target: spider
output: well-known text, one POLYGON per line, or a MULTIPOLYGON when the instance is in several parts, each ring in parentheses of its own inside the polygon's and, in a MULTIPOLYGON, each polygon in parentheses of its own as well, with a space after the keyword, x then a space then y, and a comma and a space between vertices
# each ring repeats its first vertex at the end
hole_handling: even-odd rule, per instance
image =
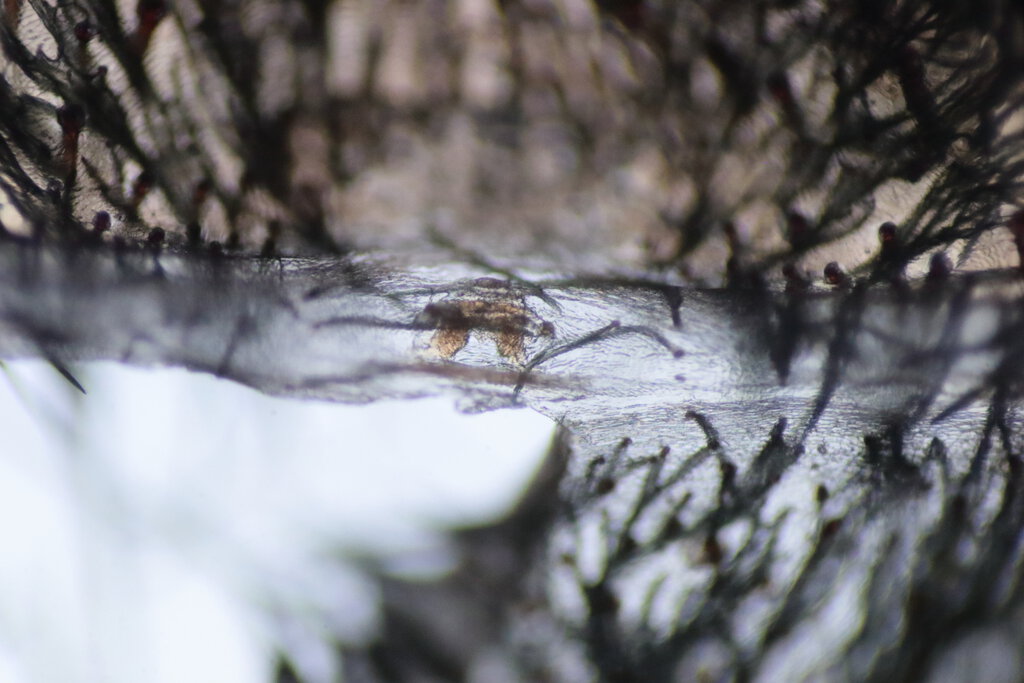
POLYGON ((527 306, 523 294, 514 290, 507 282, 493 278, 480 278, 473 281, 467 292, 444 300, 427 304, 414 321, 414 325, 435 330, 429 347, 443 359, 450 360, 466 346, 473 331, 481 332, 494 341, 498 352, 502 357, 521 367, 526 362, 525 351, 528 338, 554 336, 554 325, 542 319, 527 306))

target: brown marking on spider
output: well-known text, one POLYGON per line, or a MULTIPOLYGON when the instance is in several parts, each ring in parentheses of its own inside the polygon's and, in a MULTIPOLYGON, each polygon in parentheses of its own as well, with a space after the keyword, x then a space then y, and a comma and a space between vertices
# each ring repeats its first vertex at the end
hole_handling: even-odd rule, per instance
POLYGON ((450 360, 464 348, 473 332, 481 333, 494 341, 498 353, 504 358, 518 365, 524 365, 526 361, 526 346, 530 338, 554 336, 553 324, 542 319, 527 306, 522 294, 514 290, 505 282, 491 278, 481 278, 474 281, 467 292, 445 300, 428 304, 414 321, 416 325, 435 330, 429 347, 443 359, 450 360))

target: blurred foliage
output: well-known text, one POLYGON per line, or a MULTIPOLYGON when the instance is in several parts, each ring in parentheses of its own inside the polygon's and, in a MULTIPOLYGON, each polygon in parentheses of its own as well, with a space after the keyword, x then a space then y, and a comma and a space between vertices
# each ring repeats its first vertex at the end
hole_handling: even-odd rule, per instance
MULTIPOLYGON (((84 1, 6 0, 0 30, 0 226, 6 239, 104 249, 170 249, 187 255, 229 252, 270 257, 283 253, 328 258, 362 249, 410 251, 455 244, 455 254, 545 259, 568 270, 626 271, 757 290, 767 281, 799 292, 812 272, 840 290, 856 279, 878 283, 1018 266, 1024 246, 1021 182, 1024 166, 1024 9, 1009 0, 967 5, 956 2, 656 0, 388 0, 84 1)), ((900 429, 860 435, 862 456, 875 463, 876 487, 851 516, 824 521, 802 577, 746 650, 724 636, 737 603, 756 594, 774 535, 743 549, 754 568, 719 573, 697 617, 661 641, 641 630, 627 635, 616 620, 620 601, 604 578, 583 586, 587 613, 572 633, 589 665, 558 664, 558 653, 531 651, 538 641, 559 642, 558 621, 537 618, 537 633, 523 637, 544 591, 532 585, 552 520, 569 519, 615 487, 612 476, 594 478, 562 513, 538 502, 493 528, 461 532, 468 564, 443 582, 419 587, 383 578, 386 625, 377 644, 345 657, 352 680, 482 680, 480 653, 509 650, 528 663, 503 675, 558 680, 574 669, 612 680, 666 680, 689 671, 724 680, 753 678, 773 644, 787 638, 823 601, 821 577, 856 546, 859 532, 918 487, 939 487, 941 477, 916 473, 942 461, 943 442, 923 454, 904 454, 900 429)), ((916 530, 923 557, 913 564, 890 548, 877 555, 885 576, 913 575, 898 599, 873 582, 867 603, 903 600, 895 611, 864 611, 862 629, 830 672, 836 679, 917 680, 958 635, 1020 624, 1022 596, 1014 569, 1022 513, 1015 427, 1003 381, 990 377, 988 418, 969 450, 978 469, 998 466, 1000 489, 985 523, 969 524, 964 510, 982 502, 975 466, 943 494, 932 526, 916 530), (992 587, 1009 572, 1011 585, 997 601, 992 587), (954 549, 974 541, 981 547, 965 561, 954 549), (997 441, 1006 459, 988 458, 997 441)), ((752 434, 766 452, 736 484, 736 466, 721 458, 719 515, 670 534, 702 537, 707 561, 721 563, 716 528, 762 501, 802 445, 785 441, 783 421, 767 435, 752 434)), ((639 507, 614 545, 611 564, 632 565, 639 554, 628 532, 639 507)), ((565 462, 570 446, 559 442, 552 462, 565 462)), ((291 664, 281 661, 280 680, 297 679, 291 664)), ((609 471, 620 466, 613 451, 602 455, 609 471)), ((543 501, 558 487, 545 479, 543 501)))

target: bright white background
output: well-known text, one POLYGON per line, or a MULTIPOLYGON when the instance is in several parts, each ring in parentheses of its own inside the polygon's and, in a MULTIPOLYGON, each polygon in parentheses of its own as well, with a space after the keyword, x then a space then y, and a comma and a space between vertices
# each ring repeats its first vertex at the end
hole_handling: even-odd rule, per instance
POLYGON ((183 371, 130 369, 113 364, 94 364, 74 369, 89 394, 83 397, 45 363, 16 362, 0 368, 0 683, 258 682, 269 679, 273 652, 285 648, 313 680, 331 680, 336 672, 324 637, 334 632, 358 642, 374 627, 373 588, 345 560, 354 556, 420 575, 443 571, 448 558, 439 527, 493 519, 513 504, 539 463, 554 429, 550 421, 526 410, 471 416, 457 414, 448 399, 381 403, 360 407, 272 399, 235 384, 183 371))

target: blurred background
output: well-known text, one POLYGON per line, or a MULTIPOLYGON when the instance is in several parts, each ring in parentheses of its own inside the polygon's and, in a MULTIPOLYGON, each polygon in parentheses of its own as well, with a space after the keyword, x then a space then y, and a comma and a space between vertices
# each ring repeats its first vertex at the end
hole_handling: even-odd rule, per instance
POLYGON ((445 571, 451 561, 442 529, 495 519, 512 506, 542 459, 555 427, 547 418, 525 410, 467 416, 457 413, 448 398, 351 406, 274 399, 232 383, 180 370, 143 370, 111 364, 92 364, 72 370, 89 393, 83 396, 45 362, 4 362, 0 383, 0 682, 77 681, 258 681, 272 678, 275 653, 286 652, 300 673, 311 680, 333 680, 337 671, 330 638, 358 643, 372 635, 376 620, 374 586, 358 571, 360 566, 382 566, 398 575, 431 577, 445 571))

